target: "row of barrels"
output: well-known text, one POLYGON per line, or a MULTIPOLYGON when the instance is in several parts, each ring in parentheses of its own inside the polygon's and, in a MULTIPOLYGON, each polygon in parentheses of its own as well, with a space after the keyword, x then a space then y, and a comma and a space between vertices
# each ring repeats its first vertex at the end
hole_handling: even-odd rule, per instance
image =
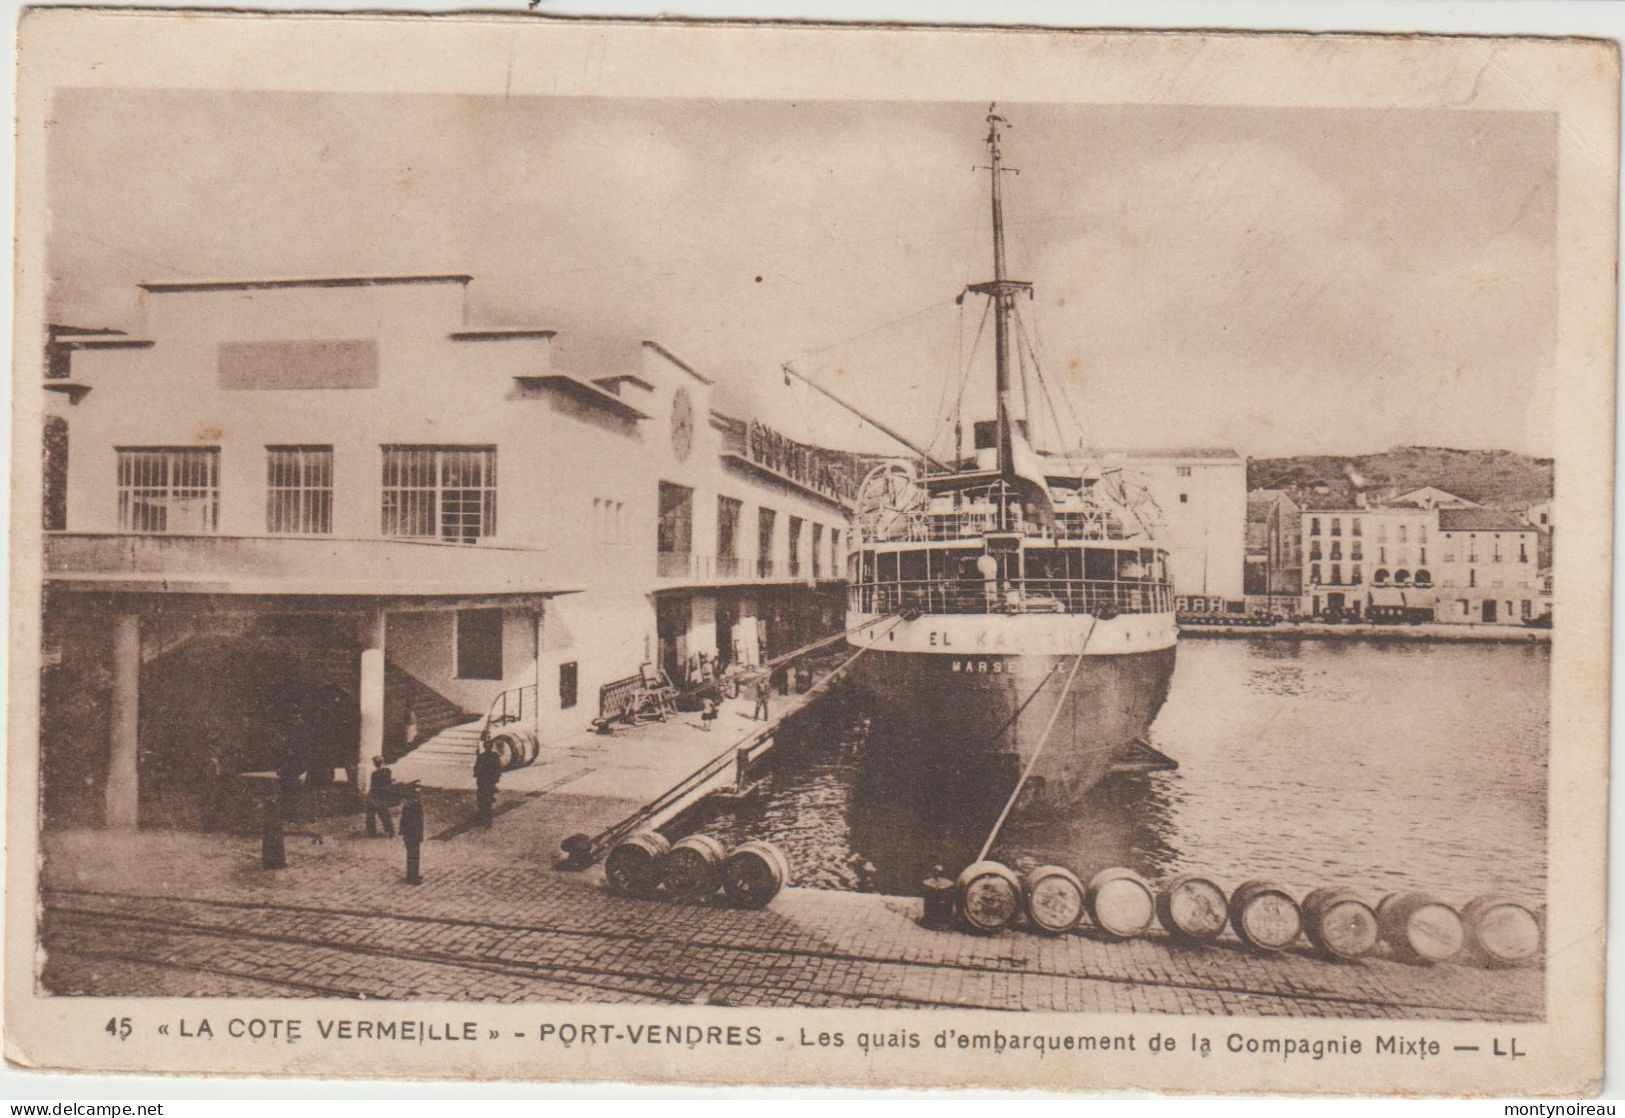
POLYGON ((1035 931, 1057 935, 1073 930, 1087 917, 1099 932, 1113 939, 1132 939, 1149 930, 1154 919, 1174 938, 1189 943, 1213 942, 1229 926, 1246 947, 1264 953, 1282 952, 1303 937, 1323 956, 1341 960, 1361 959, 1385 943, 1395 958, 1411 964, 1433 964, 1462 958, 1484 965, 1515 965, 1537 956, 1542 944, 1543 914, 1507 896, 1481 896, 1459 910, 1425 892, 1393 892, 1373 907, 1357 892, 1344 888, 1320 888, 1309 893, 1301 903, 1280 886, 1261 880, 1248 881, 1228 896, 1219 885, 1201 876, 1181 875, 1155 888, 1136 872, 1119 866, 1100 871, 1086 884, 1063 866, 1040 866, 1020 877, 1001 863, 985 861, 966 867, 956 885, 960 918, 975 931, 993 932, 1013 924, 1022 914, 1035 931))
POLYGON ((614 846, 605 860, 605 876, 611 890, 626 896, 649 899, 663 895, 674 898, 707 899, 724 892, 729 902, 740 908, 764 908, 791 879, 791 865, 779 846, 767 841, 748 841, 730 850, 706 833, 688 836, 673 844, 656 831, 642 831, 629 836, 614 846))

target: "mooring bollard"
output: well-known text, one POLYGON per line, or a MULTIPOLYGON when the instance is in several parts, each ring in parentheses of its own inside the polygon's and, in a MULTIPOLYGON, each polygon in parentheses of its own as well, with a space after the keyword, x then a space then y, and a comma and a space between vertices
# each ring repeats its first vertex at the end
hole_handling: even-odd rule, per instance
POLYGON ((562 840, 560 847, 561 856, 555 863, 556 868, 575 871, 584 870, 592 865, 594 861, 592 838, 586 834, 575 833, 562 840))
POLYGON ((285 868, 286 864, 281 802, 277 799, 269 799, 262 802, 262 868, 269 869, 285 868))
POLYGON ((932 875, 922 882, 923 908, 921 922, 925 927, 944 928, 951 924, 954 918, 955 882, 945 876, 945 868, 940 864, 933 866, 932 875))

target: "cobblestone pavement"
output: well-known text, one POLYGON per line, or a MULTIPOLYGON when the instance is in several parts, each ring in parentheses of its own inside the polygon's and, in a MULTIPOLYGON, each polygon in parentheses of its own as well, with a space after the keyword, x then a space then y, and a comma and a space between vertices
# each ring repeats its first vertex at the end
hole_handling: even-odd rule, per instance
POLYGON ((1014 930, 988 937, 919 927, 917 900, 790 888, 763 911, 621 898, 605 892, 598 874, 570 875, 481 846, 447 845, 420 888, 399 883, 396 844, 355 840, 292 848, 287 870, 261 871, 249 844, 216 836, 139 835, 119 858, 100 850, 91 836, 54 836, 47 857, 42 985, 60 993, 169 996, 233 994, 498 1001, 691 1002, 784 1006, 852 1005, 1347 1017, 1531 1020, 1542 1016, 1544 976, 1538 968, 1486 970, 1465 966, 1411 967, 1383 958, 1339 965, 1297 952, 1271 958, 1249 954, 1232 941, 1207 948, 1182 948, 1159 936, 1112 943, 1083 933, 1051 938, 1014 930))

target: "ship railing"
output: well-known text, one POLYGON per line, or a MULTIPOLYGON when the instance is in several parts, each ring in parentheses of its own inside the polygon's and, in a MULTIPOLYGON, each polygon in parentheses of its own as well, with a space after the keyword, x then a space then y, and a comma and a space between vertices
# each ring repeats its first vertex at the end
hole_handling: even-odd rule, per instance
POLYGON ((874 582, 851 586, 852 601, 859 612, 880 613, 917 610, 922 613, 949 614, 1053 614, 1150 613, 1173 612, 1173 586, 1166 581, 1148 580, 1036 579, 988 580, 937 579, 933 580, 874 582))
MULTIPOLYGON (((932 513, 922 518, 900 519, 881 534, 860 525, 858 534, 860 543, 893 542, 940 542, 962 540, 978 540, 986 534, 1000 531, 997 517, 988 513, 970 511, 950 513, 932 513)), ((1119 540, 1127 538, 1122 520, 1115 516, 1100 516, 1071 512, 1059 512, 1055 531, 1036 522, 1018 518, 1008 529, 1029 538, 1051 540, 1119 540)))

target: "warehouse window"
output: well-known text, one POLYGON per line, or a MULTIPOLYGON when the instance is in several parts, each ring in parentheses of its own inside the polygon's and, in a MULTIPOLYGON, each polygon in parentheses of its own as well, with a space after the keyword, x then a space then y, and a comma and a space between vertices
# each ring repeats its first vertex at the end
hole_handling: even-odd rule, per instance
POLYGON ((48 416, 44 422, 43 470, 44 503, 43 508, 43 527, 47 530, 64 530, 67 526, 67 481, 69 438, 67 419, 57 416, 48 416))
POLYGON ((559 671, 559 685, 560 705, 561 709, 569 709, 576 705, 578 698, 578 661, 561 663, 559 671))
POLYGON ((774 576, 773 543, 775 531, 776 511, 762 506, 758 513, 758 572, 761 577, 769 578, 774 576))
POLYGON ((274 534, 326 534, 332 532, 333 452, 331 446, 268 446, 267 454, 267 532, 274 534))
POLYGON ((167 533, 212 533, 217 531, 219 510, 219 448, 117 448, 119 529, 136 532, 167 533))
POLYGON ((1181 477, 1192 477, 1192 467, 1188 466, 1178 466, 1176 469, 1176 476, 1181 477))
POLYGON ((502 650, 502 611, 498 609, 459 610, 456 616, 456 639, 457 675, 459 679, 499 680, 503 679, 502 650))
POLYGON ((801 571, 801 547, 803 519, 792 515, 788 521, 788 572, 790 579, 799 578, 801 571))
POLYGON ((450 542, 471 542, 496 535, 496 448, 490 447, 384 446, 383 451, 382 533, 386 536, 441 539, 450 542))

